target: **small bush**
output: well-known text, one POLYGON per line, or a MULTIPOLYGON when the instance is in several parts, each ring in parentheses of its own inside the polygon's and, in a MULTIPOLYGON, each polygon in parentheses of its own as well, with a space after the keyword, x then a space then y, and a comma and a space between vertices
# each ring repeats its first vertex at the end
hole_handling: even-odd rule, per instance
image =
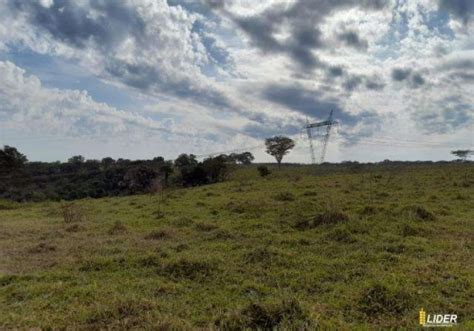
POLYGON ((265 177, 271 174, 271 173, 267 166, 261 165, 263 166, 258 166, 258 168, 257 169, 261 177, 265 177))
POLYGON ((268 304, 260 303, 252 303, 238 312, 231 315, 218 319, 214 324, 219 328, 225 330, 241 330, 245 329, 260 330, 290 329, 299 330, 310 329, 314 326, 308 314, 295 299, 283 301, 279 303, 268 304))
POLYGON ((115 221, 114 225, 109 229, 108 233, 112 235, 125 233, 127 232, 127 228, 124 223, 118 220, 119 221, 115 221))
POLYGON ((61 206, 63 218, 65 223, 79 222, 83 220, 84 218, 84 213, 81 207, 78 205, 74 203, 68 203, 61 206))
POLYGON ((279 192, 281 193, 277 193, 274 197, 275 200, 280 201, 293 201, 295 200, 295 196, 290 192, 279 192))

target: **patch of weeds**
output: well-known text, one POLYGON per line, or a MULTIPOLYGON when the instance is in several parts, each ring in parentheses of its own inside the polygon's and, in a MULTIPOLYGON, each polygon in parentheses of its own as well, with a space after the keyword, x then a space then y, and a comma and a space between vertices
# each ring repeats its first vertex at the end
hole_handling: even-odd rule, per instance
POLYGON ((197 203, 196 201, 196 206, 199 207, 204 207, 207 205, 203 202, 199 201, 197 203))
POLYGON ((223 229, 220 229, 213 232, 213 234, 212 239, 225 240, 235 239, 235 235, 231 232, 227 230, 223 229))
POLYGON ((315 191, 306 191, 302 193, 302 197, 303 196, 309 197, 316 196, 319 194, 315 191))
POLYGON ((113 264, 113 260, 109 259, 100 259, 98 260, 87 260, 84 262, 82 264, 79 268, 79 271, 86 272, 102 271, 105 270, 109 269, 113 264))
POLYGON ((413 219, 420 221, 432 221, 436 219, 435 215, 424 207, 419 205, 413 205, 411 206, 407 206, 402 209, 403 214, 404 214, 410 218, 413 219))
POLYGON ((66 203, 61 206, 61 209, 64 222, 68 223, 77 222, 83 221, 84 217, 84 212, 81 206, 78 205, 74 203, 66 203))
POLYGON ((17 282, 24 281, 33 281, 37 278, 30 275, 2 275, 4 276, 0 276, 0 287, 8 286, 9 285, 17 282))
POLYGON ((207 232, 214 230, 218 228, 215 224, 203 222, 200 222, 195 224, 196 229, 200 231, 207 232))
POLYGON ((248 200, 246 201, 235 202, 233 201, 230 202, 224 207, 228 210, 234 213, 241 214, 247 214, 251 216, 257 217, 261 216, 263 212, 262 208, 263 206, 262 201, 258 201, 248 200))
POLYGON ((210 263, 206 261, 195 261, 183 258, 177 261, 170 262, 158 268, 157 273, 170 278, 177 279, 202 280, 212 275, 216 268, 210 263))
POLYGON ((298 244, 304 246, 309 246, 313 243, 309 240, 304 238, 302 238, 298 240, 298 244))
POLYGON ((170 230, 154 230, 147 235, 146 234, 145 239, 152 240, 162 240, 171 238, 174 236, 174 232, 170 230))
POLYGON ((349 217, 345 213, 337 211, 327 211, 318 214, 312 218, 305 218, 299 219, 292 224, 295 229, 302 230, 312 229, 318 226, 323 225, 337 224, 349 221, 349 217))
POLYGON ((165 217, 165 213, 164 212, 160 210, 157 210, 153 212, 152 215, 155 219, 161 219, 165 217))
POLYGON ((156 255, 145 255, 147 256, 140 257, 137 261, 139 266, 147 268, 148 267, 157 267, 161 265, 162 264, 162 260, 156 255))
POLYGON ((247 263, 254 263, 271 264, 280 260, 281 256, 279 253, 266 247, 258 247, 244 255, 244 261, 247 263))
POLYGON ((409 224, 404 224, 401 226, 400 233, 403 237, 413 236, 417 236, 419 235, 421 231, 420 229, 409 224))
POLYGON ((361 215, 366 216, 375 215, 378 211, 376 207, 369 205, 363 207, 357 212, 361 215))
POLYGON ((117 257, 113 258, 107 257, 109 258, 102 258, 104 257, 84 261, 79 268, 79 271, 87 272, 102 271, 113 271, 122 270, 129 267, 129 262, 122 256, 117 257))
POLYGON ((290 192, 280 192, 273 196, 274 200, 286 202, 293 201, 295 200, 295 196, 290 192))
POLYGON ((190 248, 188 244, 184 243, 181 243, 174 247, 174 248, 176 252, 181 252, 189 249, 190 248))
POLYGON ((226 206, 226 208, 230 211, 235 213, 242 214, 245 212, 245 209, 243 204, 238 204, 232 201, 233 202, 229 202, 226 206))
POLYGON ((347 243, 352 243, 357 241, 353 236, 349 230, 345 228, 339 229, 341 228, 337 228, 327 234, 327 238, 338 242, 347 243))
POLYGON ((177 227, 186 227, 191 225, 194 223, 192 219, 188 217, 184 216, 179 218, 178 218, 174 220, 172 224, 177 227))
POLYGON ((116 328, 125 329, 136 327, 145 322, 142 316, 147 314, 147 312, 152 310, 156 307, 150 302, 146 301, 139 301, 132 299, 127 299, 116 302, 105 308, 95 308, 85 319, 86 324, 90 327, 93 326, 102 329, 116 328))
POLYGON ((413 298, 408 292, 402 291, 395 291, 388 288, 382 284, 375 284, 365 289, 362 293, 358 301, 358 309, 371 319, 375 319, 379 317, 389 315, 400 316, 413 308, 413 298))
POLYGON ((325 211, 327 212, 320 213, 315 216, 314 221, 315 225, 330 224, 336 224, 341 222, 345 222, 349 221, 349 218, 345 213, 337 211, 325 211))
POLYGON ((52 245, 48 243, 42 242, 35 246, 28 249, 28 252, 33 254, 46 253, 56 251, 56 246, 52 245))
POLYGON ((66 232, 78 232, 84 229, 83 227, 77 224, 74 224, 70 226, 65 229, 66 232))
POLYGON ((309 314, 300 304, 297 300, 292 299, 286 300, 279 303, 252 303, 239 311, 230 315, 224 316, 215 321, 215 325, 219 328, 225 330, 245 330, 243 329, 262 330, 291 329, 296 330, 310 329, 314 326, 309 314))
POLYGON ((20 204, 12 201, 0 200, 0 210, 12 210, 20 208, 21 206, 20 204))
POLYGON ((384 245, 384 251, 385 251, 392 254, 403 254, 407 249, 406 245, 405 245, 402 243, 393 243, 395 244, 390 244, 384 245))
POLYGON ((468 197, 467 196, 460 193, 457 193, 455 197, 454 196, 455 200, 468 200, 468 197))
POLYGON ((127 228, 124 223, 118 220, 117 220, 109 230, 108 233, 111 235, 122 234, 127 232, 127 228))
POLYGON ((377 192, 375 196, 376 198, 383 199, 390 197, 390 195, 386 192, 377 192))

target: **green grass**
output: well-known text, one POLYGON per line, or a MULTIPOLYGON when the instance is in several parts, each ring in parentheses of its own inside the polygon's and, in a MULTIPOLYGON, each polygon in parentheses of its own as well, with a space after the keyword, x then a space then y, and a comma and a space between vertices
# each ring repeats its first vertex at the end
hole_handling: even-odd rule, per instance
POLYGON ((421 306, 429 313, 457 313, 460 328, 474 329, 473 262, 474 214, 474 168, 468 164, 376 168, 366 171, 345 171, 318 173, 312 167, 284 167, 265 178, 259 177, 255 167, 240 168, 227 183, 167 192, 163 202, 160 196, 149 195, 75 201, 83 214, 81 221, 67 223, 63 221, 61 203, 49 202, 30 204, 0 203, 0 328, 80 328, 193 329, 197 328, 248 329, 346 329, 415 328, 421 306))

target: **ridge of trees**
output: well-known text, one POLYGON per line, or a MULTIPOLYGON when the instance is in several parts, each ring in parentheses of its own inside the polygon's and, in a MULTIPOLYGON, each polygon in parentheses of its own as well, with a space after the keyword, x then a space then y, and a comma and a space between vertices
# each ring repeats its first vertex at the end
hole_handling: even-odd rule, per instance
POLYGON ((179 187, 187 187, 208 184, 223 181, 237 164, 250 164, 254 158, 252 154, 248 152, 228 155, 223 154, 200 161, 192 154, 182 154, 175 160, 166 160, 161 156, 148 160, 142 160, 114 159, 110 157, 106 157, 101 160, 89 160, 80 155, 73 156, 66 162, 29 162, 27 157, 11 146, 5 146, 0 151, 0 198, 4 198, 19 201, 38 201, 48 199, 58 200, 62 199, 69 200, 90 197, 95 198, 143 193, 170 186, 179 187))

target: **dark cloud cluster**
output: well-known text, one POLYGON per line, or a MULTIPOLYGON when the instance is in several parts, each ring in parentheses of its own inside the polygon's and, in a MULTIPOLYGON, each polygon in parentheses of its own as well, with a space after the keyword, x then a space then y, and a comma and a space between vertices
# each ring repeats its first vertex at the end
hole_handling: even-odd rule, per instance
MULTIPOLYGON (((325 42, 319 25, 324 22, 325 18, 336 11, 354 7, 359 7, 367 9, 379 10, 387 6, 391 1, 379 0, 365 0, 361 1, 351 0, 335 0, 313 1, 299 0, 289 6, 285 3, 280 3, 267 9, 258 15, 247 17, 238 16, 225 10, 226 6, 224 1, 211 0, 210 5, 221 10, 237 24, 250 38, 253 45, 264 52, 281 53, 288 55, 303 71, 324 66, 313 51, 323 48, 332 47, 332 45, 325 42), (280 39, 275 35, 282 29, 286 29, 290 32, 288 38, 280 39)), ((347 31, 338 36, 339 40, 352 47, 361 48, 366 47, 366 42, 354 31, 347 31)))
POLYGON ((469 23, 474 17, 474 1, 470 0, 438 0, 438 5, 440 10, 449 12, 450 14, 459 19, 465 24, 469 23))
POLYGON ((439 70, 449 72, 449 77, 455 80, 460 80, 468 82, 474 82, 474 59, 465 57, 461 58, 457 58, 446 61, 439 66, 439 70))
POLYGON ((368 42, 360 37, 359 34, 354 31, 347 31, 338 35, 338 39, 347 45, 357 49, 367 49, 368 45, 368 42))
POLYGON ((412 70, 408 68, 394 68, 392 71, 391 76, 393 81, 400 82, 406 82, 410 88, 418 88, 425 84, 425 80, 420 73, 417 73, 412 70))
POLYGON ((334 118, 340 122, 344 126, 352 127, 361 123, 366 124, 373 124, 380 121, 380 117, 374 112, 366 111, 355 115, 345 110, 340 104, 339 100, 327 96, 317 90, 310 90, 298 85, 283 85, 273 84, 265 87, 262 91, 262 97, 271 102, 312 118, 319 119, 323 119, 327 117, 332 110, 334 113, 334 118))

